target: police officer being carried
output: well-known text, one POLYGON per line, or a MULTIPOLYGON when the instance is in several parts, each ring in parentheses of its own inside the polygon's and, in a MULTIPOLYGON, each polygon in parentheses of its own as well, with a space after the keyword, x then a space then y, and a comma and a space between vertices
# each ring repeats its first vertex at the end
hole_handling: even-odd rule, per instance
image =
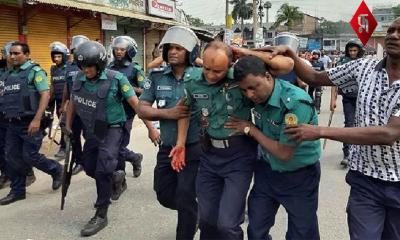
MULTIPOLYGON (((112 45, 114 60, 109 64, 108 68, 112 70, 118 71, 124 74, 134 88, 136 95, 139 96, 142 92, 143 85, 145 77, 143 70, 137 63, 133 62, 133 58, 136 56, 138 46, 135 40, 128 36, 119 36, 113 39, 112 45)), ((119 158, 119 162, 117 170, 125 171, 125 160, 131 163, 133 167, 133 177, 139 177, 141 173, 141 163, 143 158, 142 154, 131 151, 127 148, 129 144, 133 120, 136 114, 129 104, 124 100, 124 107, 127 117, 127 121, 125 122, 123 138, 119 158)), ((118 199, 119 193, 121 191, 116 191, 112 199, 118 199)), ((124 181, 122 190, 126 188, 126 183, 124 181)))
MULTIPOLYGON (((62 109, 62 103, 63 91, 65 83, 66 71, 66 64, 69 52, 68 48, 64 44, 60 42, 54 42, 50 44, 51 52, 51 59, 55 65, 51 66, 50 72, 51 76, 50 81, 50 102, 48 108, 53 115, 54 108, 59 119, 61 115, 62 109)), ((60 147, 58 152, 55 157, 63 158, 65 155, 65 143, 62 132, 61 134, 60 147)))
MULTIPOLYGON (((345 93, 341 90, 336 87, 332 87, 331 92, 331 99, 330 110, 333 111, 336 107, 337 94, 342 95, 342 100, 344 115, 344 120, 345 127, 354 127, 355 116, 357 97, 357 91, 354 91, 345 93)), ((345 64, 349 62, 363 57, 365 52, 364 48, 361 42, 357 39, 352 39, 345 45, 345 56, 340 59, 338 63, 338 66, 345 64)), ((350 149, 350 145, 346 143, 343 143, 343 158, 339 164, 345 168, 348 166, 350 149)))
POLYGON ((225 124, 225 127, 234 129, 238 133, 243 133, 255 139, 262 146, 262 159, 256 162, 254 184, 248 199, 248 210, 249 216, 248 239, 266 239, 275 221, 275 216, 281 204, 288 213, 288 225, 286 239, 305 239, 310 240, 319 239, 319 234, 317 217, 318 195, 320 176, 320 140, 298 142, 289 139, 289 135, 284 133, 286 126, 304 123, 318 125, 318 119, 311 97, 304 91, 283 80, 273 78, 267 66, 259 57, 247 56, 240 59, 234 66, 234 75, 244 95, 256 104, 253 113, 255 121, 255 125, 248 121, 233 118, 225 124))
POLYGON ((181 147, 186 148, 188 161, 184 170, 177 173, 171 167, 171 160, 170 153, 176 142, 177 130, 177 119, 190 116, 190 110, 185 106, 183 106, 183 99, 185 95, 183 77, 189 72, 198 54, 199 48, 199 40, 193 31, 185 27, 179 26, 175 26, 168 29, 160 44, 163 48, 163 58, 168 64, 166 67, 153 69, 144 85, 144 91, 140 98, 140 109, 139 116, 146 119, 153 120, 160 120, 161 142, 157 156, 157 162, 154 172, 154 191, 156 192, 159 203, 165 207, 178 211, 178 220, 176 232, 176 239, 193 239, 195 234, 197 221, 197 212, 198 208, 196 200, 195 183, 199 161, 199 157, 201 150, 199 144, 199 133, 200 129, 199 120, 199 112, 197 107, 192 108, 191 112, 190 126, 188 131, 186 144, 181 147), (157 108, 152 107, 153 102, 157 102, 157 108))
MULTIPOLYGON (((85 142, 83 150, 83 162, 84 169, 87 175, 95 179, 97 191, 97 199, 95 205, 97 210, 94 216, 84 227, 81 231, 81 236, 90 236, 95 234, 102 229, 108 224, 107 215, 108 208, 112 192, 113 178, 113 174, 116 169, 118 162, 118 156, 123 134, 123 128, 126 117, 122 101, 124 99, 133 107, 137 107, 139 101, 134 92, 133 88, 124 75, 118 72, 110 70, 106 70, 107 57, 105 48, 99 43, 95 41, 89 41, 81 44, 74 53, 78 65, 82 70, 76 77, 73 84, 71 97, 71 101, 68 106, 66 124, 64 131, 69 135, 71 134, 71 128, 75 113, 79 116, 83 124, 84 130, 85 142)), ((149 135, 154 142, 158 141, 157 131, 153 128, 149 128, 149 135)), ((152 127, 151 123, 145 124, 152 127)))
MULTIPOLYGON (((87 37, 83 35, 77 35, 72 37, 70 48, 71 55, 70 56, 70 61, 67 62, 66 67, 66 84, 64 85, 63 94, 62 107, 63 113, 68 105, 70 98, 73 80, 80 71, 73 53, 78 46, 83 43, 89 41, 87 37)), ((72 144, 72 156, 75 160, 75 165, 72 171, 72 174, 77 174, 83 170, 82 149, 81 138, 83 126, 81 121, 78 115, 76 115, 72 127, 72 135, 73 139, 72 144)))
MULTIPOLYGON (((232 117, 243 119, 247 121, 251 119, 250 110, 254 105, 242 95, 238 83, 233 78, 233 71, 230 67, 233 59, 233 54, 231 48, 222 42, 211 42, 206 46, 203 57, 203 69, 195 68, 185 75, 186 104, 190 106, 201 110, 201 121, 204 128, 203 144, 205 152, 201 155, 196 188, 199 207, 201 239, 243 239, 243 232, 240 225, 243 223, 246 198, 253 174, 253 168, 257 155, 257 143, 243 133, 233 136, 234 131, 224 127, 225 122, 232 117)), ((172 166, 179 171, 184 167, 185 161, 182 162, 181 150, 184 145, 188 120, 183 118, 178 124, 179 128, 176 146, 172 152, 173 158, 172 166)), ((260 55, 276 69, 286 68, 278 74, 287 74, 291 69, 292 65, 279 61, 270 61, 267 53, 249 51, 249 53, 260 55)))
POLYGON ((27 44, 19 42, 15 42, 11 44, 10 57, 12 61, 13 69, 7 72, 4 77, 4 86, 2 100, 2 112, 4 112, 4 117, 9 123, 7 127, 6 140, 6 149, 7 173, 11 181, 11 190, 7 197, 0 199, 0 205, 5 205, 25 198, 26 190, 26 176, 33 166, 43 171, 51 176, 53 180, 52 188, 55 190, 61 186, 62 166, 57 162, 53 160, 47 159, 44 155, 39 153, 43 138, 45 134, 41 121, 49 101, 50 95, 46 74, 40 66, 29 60, 30 50, 27 44))

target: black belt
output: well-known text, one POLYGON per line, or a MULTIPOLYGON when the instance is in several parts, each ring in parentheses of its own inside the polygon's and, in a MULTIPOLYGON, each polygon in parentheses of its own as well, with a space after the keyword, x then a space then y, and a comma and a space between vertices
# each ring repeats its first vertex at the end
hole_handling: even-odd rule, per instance
POLYGON ((7 118, 5 118, 5 121, 11 123, 17 123, 19 124, 24 123, 22 124, 30 123, 34 118, 34 116, 23 116, 23 117, 7 118))
POLYGON ((117 123, 119 124, 112 124, 108 125, 108 128, 122 128, 123 124, 121 123, 117 123))

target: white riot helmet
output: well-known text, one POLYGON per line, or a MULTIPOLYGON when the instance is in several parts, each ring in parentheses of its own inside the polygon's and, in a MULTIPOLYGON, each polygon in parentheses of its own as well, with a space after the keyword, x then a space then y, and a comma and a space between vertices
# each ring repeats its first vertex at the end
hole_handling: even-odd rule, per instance
POLYGON ((299 45, 299 40, 296 36, 295 34, 288 32, 281 32, 283 33, 279 33, 274 39, 274 44, 275 46, 279 45, 283 45, 287 46, 292 50, 295 52, 297 52, 299 45))
POLYGON ((175 44, 179 45, 184 48, 189 52, 189 63, 192 65, 198 56, 200 47, 199 40, 194 32, 190 29, 186 27, 182 26, 174 26, 169 28, 160 43, 160 47, 163 47, 162 55, 164 60, 168 63, 168 56, 169 44, 175 44))
POLYGON ((50 43, 51 55, 52 61, 54 62, 53 58, 54 54, 62 54, 63 56, 62 61, 65 65, 65 63, 67 60, 67 56, 69 53, 69 51, 66 45, 58 41, 57 41, 50 43))
POLYGON ((115 58, 115 53, 114 49, 117 48, 121 48, 125 49, 127 53, 127 56, 131 62, 132 60, 135 56, 137 54, 138 46, 136 42, 132 37, 128 36, 119 36, 113 39, 112 45, 114 58, 115 58))
POLYGON ((76 35, 72 37, 70 48, 71 52, 75 49, 81 44, 85 42, 89 41, 89 38, 83 35, 76 35))

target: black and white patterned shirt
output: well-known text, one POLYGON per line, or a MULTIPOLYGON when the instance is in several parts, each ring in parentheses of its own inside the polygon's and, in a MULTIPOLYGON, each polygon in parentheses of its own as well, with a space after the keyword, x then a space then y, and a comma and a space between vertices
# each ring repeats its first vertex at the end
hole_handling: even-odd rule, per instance
MULTIPOLYGON (((358 92, 355 120, 355 127, 361 127, 385 125, 388 123, 390 117, 395 116, 400 117, 400 78, 389 85, 389 78, 385 68, 386 58, 380 61, 375 59, 358 59, 329 70, 328 75, 331 81, 341 89, 344 93, 353 92, 358 92)), ((380 179, 385 181, 400 182, 400 141, 396 141, 392 146, 370 145, 351 145, 350 150, 350 169, 358 171, 365 175, 380 179)))

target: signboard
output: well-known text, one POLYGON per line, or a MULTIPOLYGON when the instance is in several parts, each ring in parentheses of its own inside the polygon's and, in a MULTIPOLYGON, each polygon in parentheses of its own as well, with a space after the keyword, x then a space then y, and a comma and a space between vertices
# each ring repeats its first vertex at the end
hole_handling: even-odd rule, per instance
POLYGON ((233 33, 232 44, 237 45, 235 46, 239 46, 241 47, 243 43, 242 33, 240 32, 238 33, 233 33))
MULTIPOLYGON (((77 2, 83 2, 100 5, 106 6, 119 9, 133 11, 142 13, 146 13, 145 0, 74 0, 77 2)), ((94 9, 95 11, 95 6, 94 9)))
POLYGON ((257 31, 256 35, 255 44, 256 48, 262 47, 264 44, 263 28, 258 28, 257 31))
POLYGON ((117 17, 115 16, 103 14, 101 14, 102 31, 103 30, 117 30, 117 17))
POLYGON ((171 0, 148 0, 148 13, 151 15, 159 16, 160 17, 174 19, 175 17, 175 2, 171 0))
POLYGON ((377 22, 373 15, 364 1, 362 1, 360 5, 352 19, 351 18, 350 24, 360 40, 363 44, 365 46, 374 31, 377 26, 377 22))
POLYGON ((305 49, 307 48, 308 38, 300 37, 298 37, 299 41, 299 49, 305 49))
POLYGON ((319 40, 314 39, 310 39, 309 38, 308 43, 307 49, 311 51, 314 50, 320 50, 321 48, 321 44, 319 40))

